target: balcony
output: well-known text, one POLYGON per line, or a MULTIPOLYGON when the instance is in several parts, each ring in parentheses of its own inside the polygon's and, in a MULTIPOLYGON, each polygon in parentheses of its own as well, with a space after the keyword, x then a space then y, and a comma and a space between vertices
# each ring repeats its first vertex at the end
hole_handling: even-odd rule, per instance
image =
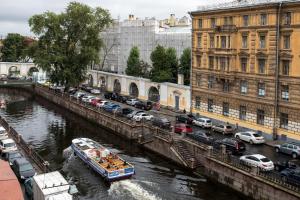
POLYGON ((216 26, 215 28, 215 32, 220 32, 233 33, 237 32, 237 28, 236 25, 222 25, 220 26, 216 26))

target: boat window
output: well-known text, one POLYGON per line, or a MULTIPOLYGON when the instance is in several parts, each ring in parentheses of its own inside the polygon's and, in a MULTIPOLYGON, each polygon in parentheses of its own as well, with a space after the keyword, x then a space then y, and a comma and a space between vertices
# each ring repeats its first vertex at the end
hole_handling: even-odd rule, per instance
POLYGON ((15 143, 8 143, 4 144, 5 149, 6 148, 10 147, 14 147, 15 145, 15 143))

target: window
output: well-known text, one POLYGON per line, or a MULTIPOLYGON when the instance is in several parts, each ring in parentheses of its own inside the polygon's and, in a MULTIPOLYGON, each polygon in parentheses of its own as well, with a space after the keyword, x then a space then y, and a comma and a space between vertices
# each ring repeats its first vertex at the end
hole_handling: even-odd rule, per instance
POLYGON ((215 28, 216 24, 216 19, 215 18, 211 18, 210 22, 211 20, 211 28, 215 28))
POLYGON ((260 19, 260 24, 263 25, 267 25, 267 14, 261 14, 260 19))
POLYGON ((282 75, 287 75, 288 77, 289 73, 290 65, 290 61, 288 60, 283 60, 282 63, 282 75))
POLYGON ((201 56, 197 55, 196 57, 197 61, 197 67, 200 68, 201 66, 201 56))
POLYGON ((287 85, 281 85, 281 96, 282 100, 288 101, 289 99, 289 86, 287 85))
POLYGON ((229 92, 229 82, 225 81, 224 83, 223 81, 223 92, 229 92))
POLYGON ((196 77, 196 85, 199 86, 201 85, 201 75, 197 74, 196 77))
POLYGON ((209 76, 208 79, 208 88, 213 88, 214 77, 213 76, 209 76))
POLYGON ((229 16, 231 17, 224 17, 224 25, 232 25, 233 23, 233 17, 229 16))
POLYGON ((239 119, 244 120, 246 120, 246 106, 240 106, 239 117, 239 119))
POLYGON ((213 112, 213 99, 208 99, 208 112, 213 112))
POLYGON ((284 16, 284 25, 290 25, 291 23, 291 12, 286 12, 288 13, 284 13, 283 18, 284 16))
POLYGON ((247 35, 243 35, 242 38, 242 48, 248 48, 248 36, 247 35))
POLYGON ((217 42, 216 47, 219 48, 220 46, 220 36, 217 36, 217 42))
POLYGON ((223 102, 223 115, 225 116, 229 116, 229 103, 225 102, 223 102))
POLYGON ((258 71, 260 74, 264 74, 265 72, 265 67, 266 63, 265 59, 259 59, 258 62, 258 67, 259 67, 258 71))
POLYGON ((197 37, 198 47, 199 48, 203 47, 202 46, 202 34, 198 33, 197 37))
POLYGON ((258 109, 257 112, 257 124, 265 125, 264 124, 265 113, 264 110, 258 109))
POLYGON ((210 48, 215 48, 215 42, 214 35, 210 35, 210 48))
POLYGON ((243 18, 243 26, 248 26, 249 24, 249 16, 248 15, 244 15, 243 18))
POLYGON ((202 19, 198 19, 198 28, 201 29, 202 29, 203 25, 203 23, 202 19))
POLYGON ((283 38, 283 48, 286 49, 290 49, 290 35, 284 35, 283 38))
POLYGON ((265 83, 258 83, 258 96, 260 97, 264 97, 266 94, 265 87, 265 83))
POLYGON ((209 56, 209 69, 213 69, 214 67, 214 57, 213 56, 209 56))
POLYGON ((247 58, 241 58, 241 72, 247 72, 247 65, 248 61, 247 63, 247 58))
POLYGON ((226 69, 226 58, 225 57, 221 57, 220 60, 220 69, 223 71, 227 70, 226 69))
POLYGON ((221 48, 226 48, 227 47, 226 42, 226 36, 221 36, 221 48))
POLYGON ((248 85, 247 81, 243 80, 242 80, 240 84, 240 90, 241 94, 247 94, 247 89, 248 85))
POLYGON ((263 49, 266 48, 266 36, 264 35, 260 35, 259 39, 260 39, 259 43, 259 47, 263 49))
POLYGON ((195 107, 196 109, 200 109, 200 102, 201 104, 200 100, 201 100, 199 96, 196 96, 195 99, 195 107))
POLYGON ((288 114, 284 113, 280 113, 280 128, 288 129, 288 114))

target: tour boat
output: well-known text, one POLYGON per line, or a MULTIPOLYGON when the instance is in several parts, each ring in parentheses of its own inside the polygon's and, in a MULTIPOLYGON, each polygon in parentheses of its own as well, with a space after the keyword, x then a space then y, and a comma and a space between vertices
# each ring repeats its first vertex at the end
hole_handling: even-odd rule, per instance
POLYGON ((109 151, 109 150, 98 143, 90 139, 86 138, 77 138, 72 140, 72 143, 71 147, 76 155, 80 158, 98 173, 105 179, 110 182, 116 180, 129 178, 135 173, 134 166, 121 158, 117 155, 109 151))

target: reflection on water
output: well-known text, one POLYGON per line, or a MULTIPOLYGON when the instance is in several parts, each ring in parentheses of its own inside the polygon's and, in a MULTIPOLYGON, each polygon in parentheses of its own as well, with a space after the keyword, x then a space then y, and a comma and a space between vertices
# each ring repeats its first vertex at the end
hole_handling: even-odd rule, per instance
POLYGON ((118 200, 131 199, 159 200, 162 199, 184 199, 225 200, 229 199, 233 200, 246 199, 238 194, 222 186, 211 183, 205 179, 183 170, 163 158, 149 153, 129 142, 87 121, 40 98, 26 98, 16 95, 0 94, 0 99, 5 98, 8 102, 6 110, 0 110, 0 114, 21 134, 25 140, 29 143, 41 154, 44 159, 49 161, 52 169, 61 169, 65 176, 75 182, 80 192, 80 199, 114 199, 118 200), (136 174, 132 179, 115 182, 110 185, 104 182, 102 178, 93 171, 78 158, 72 154, 68 148, 71 144, 71 140, 77 137, 88 137, 102 144, 114 152, 118 152, 120 156, 135 165, 136 174))

